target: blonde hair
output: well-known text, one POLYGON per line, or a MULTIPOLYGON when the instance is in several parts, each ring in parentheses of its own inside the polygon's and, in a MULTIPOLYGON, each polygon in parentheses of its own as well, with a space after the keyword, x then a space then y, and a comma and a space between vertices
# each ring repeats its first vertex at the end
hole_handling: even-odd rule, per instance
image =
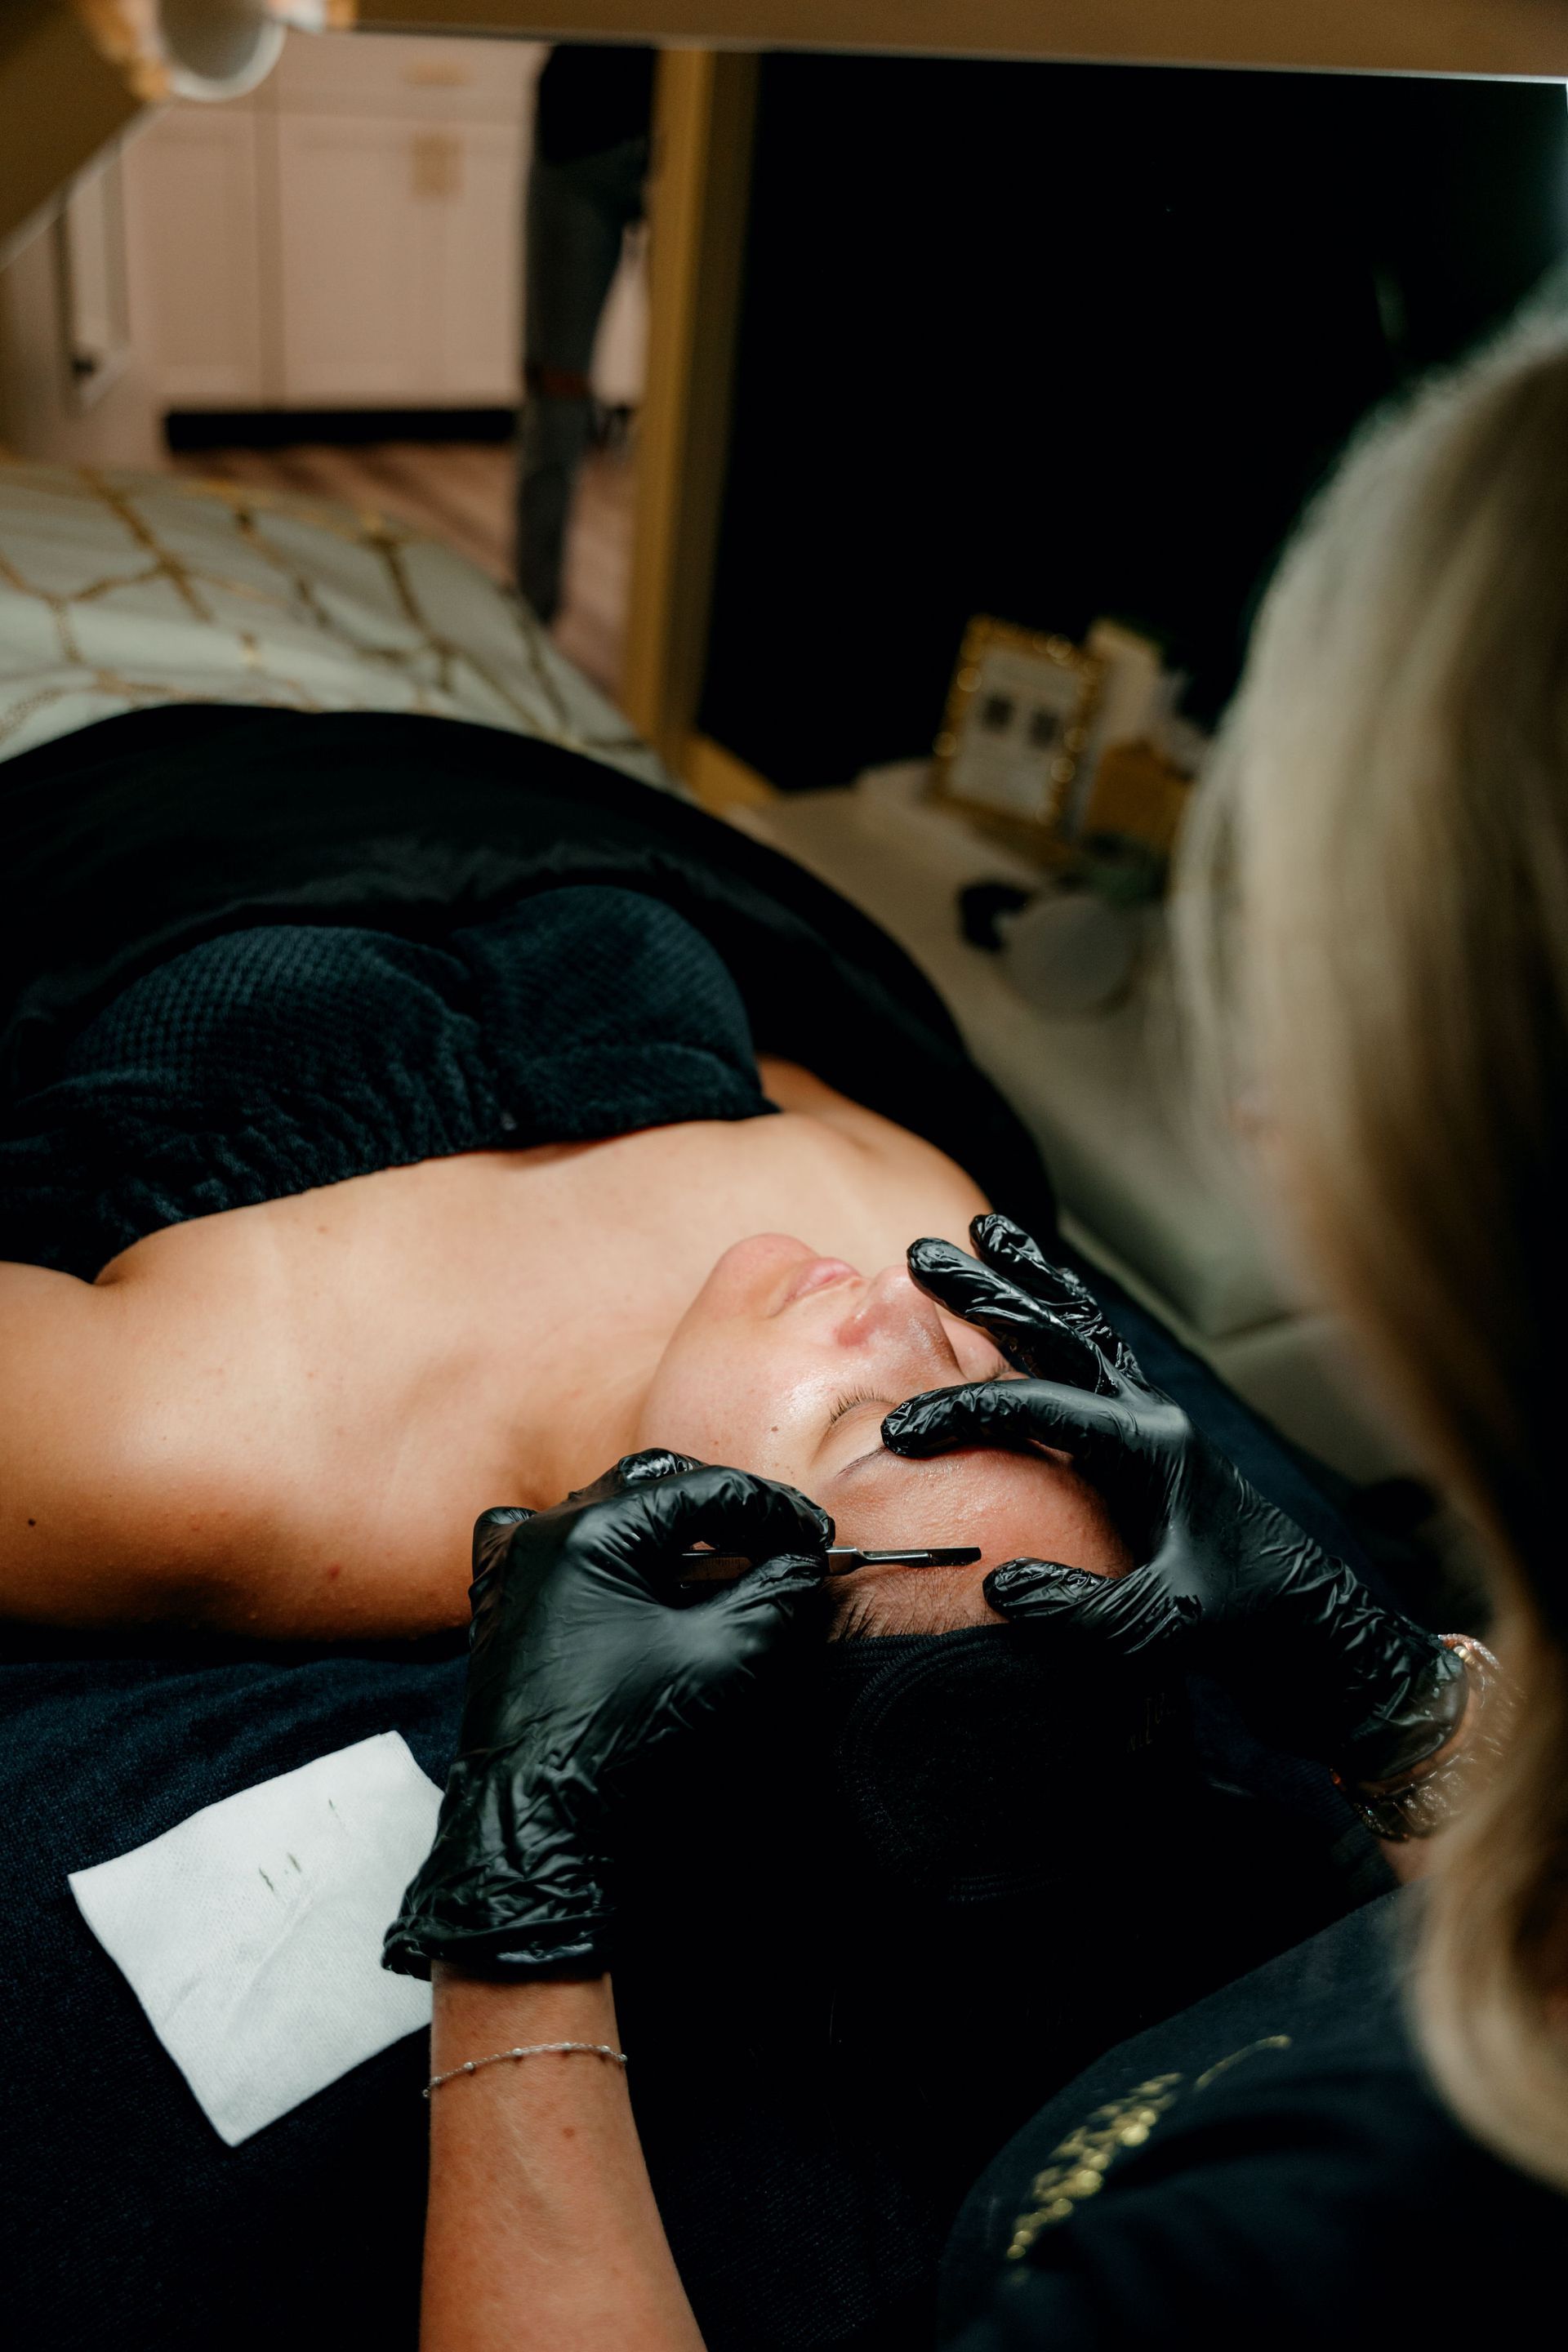
POLYGON ((1199 1028, 1240 1056, 1240 1078, 1265 1090, 1264 1125, 1285 1208, 1325 1289, 1350 1318, 1390 1404, 1487 1543, 1503 1661, 1522 1688, 1519 1729, 1486 1797, 1436 1846, 1414 1985, 1418 2032, 1439 2088, 1471 2132, 1521 2167, 1568 2190, 1568 329, 1536 321, 1363 433, 1304 524, 1265 600, 1240 688, 1184 840, 1177 889, 1178 946, 1199 1028))

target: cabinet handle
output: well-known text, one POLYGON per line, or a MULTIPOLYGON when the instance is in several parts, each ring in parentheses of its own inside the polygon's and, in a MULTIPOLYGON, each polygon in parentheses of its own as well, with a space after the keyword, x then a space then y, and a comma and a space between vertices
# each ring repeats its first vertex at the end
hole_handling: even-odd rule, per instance
POLYGON ((438 131, 416 134, 412 141, 412 194, 420 200, 447 200, 461 194, 463 152, 461 140, 452 133, 438 131))

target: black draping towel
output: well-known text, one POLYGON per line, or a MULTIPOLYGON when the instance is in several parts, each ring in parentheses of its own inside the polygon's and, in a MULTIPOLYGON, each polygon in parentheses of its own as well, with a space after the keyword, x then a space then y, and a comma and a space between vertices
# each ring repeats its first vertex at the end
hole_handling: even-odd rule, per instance
POLYGON ((727 970, 705 939, 660 900, 622 889, 582 885, 533 894, 484 923, 455 929, 440 947, 357 926, 277 924, 226 932, 181 952, 128 984, 67 1044, 56 1078, 0 1111, 0 1256, 58 1268, 89 1280, 137 1239, 174 1223, 456 1152, 590 1141, 676 1121, 737 1120, 767 1114, 745 1013, 727 970))
POLYGON ((791 1061, 949 1152, 999 1205, 1037 1233, 1054 1230, 1054 1204, 1037 1152, 1019 1120, 969 1059, 942 1000, 908 956, 874 923, 799 866, 687 803, 589 758, 531 738, 443 719, 194 706, 117 716, 0 764, 0 1098, 35 1090, 57 1075, 69 1038, 126 984, 174 954, 226 932, 268 923, 356 925, 436 945, 534 893, 577 882, 617 887, 660 899, 707 940, 735 981, 758 1051, 791 1061))

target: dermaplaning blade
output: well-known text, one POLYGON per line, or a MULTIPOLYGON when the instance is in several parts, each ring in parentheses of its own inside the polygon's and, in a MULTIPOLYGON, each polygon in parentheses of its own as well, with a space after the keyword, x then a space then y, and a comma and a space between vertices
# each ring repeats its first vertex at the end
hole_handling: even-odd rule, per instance
MULTIPOLYGON (((896 1565, 913 1567, 963 1566, 974 1564, 982 1556, 979 1547, 959 1546, 887 1549, 834 1546, 827 1552, 829 1576, 844 1576, 868 1566, 896 1565)), ((733 1580, 752 1564, 748 1556, 690 1549, 680 1555, 689 1571, 683 1582, 733 1580)))

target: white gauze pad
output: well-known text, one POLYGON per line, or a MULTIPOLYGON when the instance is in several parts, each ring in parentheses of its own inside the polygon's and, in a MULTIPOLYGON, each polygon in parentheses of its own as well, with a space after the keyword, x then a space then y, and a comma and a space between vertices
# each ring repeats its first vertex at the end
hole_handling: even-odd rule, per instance
POLYGON ((427 2027, 432 2006, 429 1985, 385 1972, 378 1963, 384 1934, 433 1841, 440 1795, 397 1732, 369 1738, 203 1809, 152 1842, 68 1878, 76 1900, 91 1930, 128 1979, 158 2037, 222 2139, 235 2146, 400 2038, 427 2027))

